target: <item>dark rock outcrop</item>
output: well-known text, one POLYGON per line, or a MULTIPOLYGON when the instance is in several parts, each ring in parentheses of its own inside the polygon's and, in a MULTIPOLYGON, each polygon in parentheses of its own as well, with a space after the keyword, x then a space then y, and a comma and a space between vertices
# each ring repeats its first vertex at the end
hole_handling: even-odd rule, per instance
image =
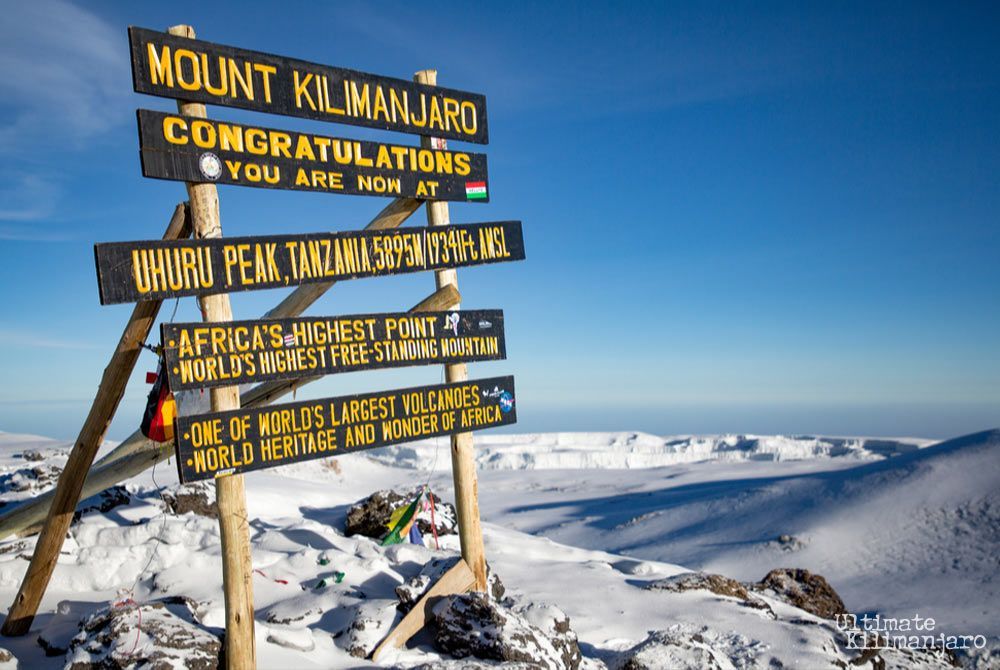
POLYGON ((647 590, 659 590, 675 592, 682 592, 692 590, 707 590, 718 595, 732 597, 742 600, 746 600, 751 597, 746 587, 736 580, 717 574, 698 572, 680 574, 651 582, 644 587, 647 590))
POLYGON ((353 607, 353 617, 347 628, 333 637, 338 638, 337 644, 346 650, 352 656, 359 658, 366 658, 391 630, 396 620, 397 612, 395 607, 396 603, 387 599, 377 599, 361 603, 353 607))
MULTIPOLYGON (((380 540, 386 533, 389 520, 394 511, 411 503, 419 491, 401 492, 389 490, 380 490, 372 494, 367 498, 354 504, 348 511, 345 530, 347 537, 358 534, 380 540)), ((435 494, 434 523, 438 535, 457 534, 457 525, 454 505, 442 501, 435 494)), ((418 513, 416 524, 422 535, 432 535, 430 511, 422 511, 418 513)))
POLYGON ((803 569, 778 568, 771 571, 757 584, 752 585, 753 590, 768 594, 822 618, 833 619, 838 614, 844 614, 847 610, 842 600, 825 578, 803 569))
POLYGON ((175 514, 184 514, 190 512, 205 517, 218 519, 218 508, 215 498, 214 485, 210 482, 196 482, 191 484, 179 485, 163 492, 163 498, 171 512, 175 514))
POLYGON ((123 670, 127 668, 141 667, 151 670, 171 670, 182 667, 192 670, 213 670, 220 665, 221 642, 215 635, 172 612, 167 601, 154 601, 140 605, 110 606, 99 610, 82 622, 79 634, 73 638, 67 655, 66 670, 123 670), (139 623, 139 608, 141 608, 141 627, 139 623))
MULTIPOLYGON (((617 664, 613 666, 616 670, 730 670, 735 667, 769 667, 758 664, 752 641, 742 639, 733 641, 721 638, 708 630, 688 630, 679 627, 668 630, 652 631, 646 639, 623 653, 617 664), (734 641, 738 644, 749 643, 746 653, 739 653, 739 657, 734 659, 731 655, 734 641)), ((776 665, 771 662, 770 667, 782 667, 780 663, 776 665)))
POLYGON ((62 471, 61 467, 42 462, 38 464, 22 468, 0 475, 0 491, 7 492, 25 492, 38 493, 48 489, 55 485, 62 471))
POLYGON ((543 670, 578 670, 582 659, 576 636, 569 626, 569 621, 565 614, 553 607, 516 611, 494 601, 484 594, 473 593, 447 597, 434 607, 432 621, 435 632, 434 646, 442 652, 458 658, 473 657, 507 663, 524 663, 543 670))
POLYGON ((648 583, 644 588, 650 590, 673 592, 681 592, 695 590, 705 590, 720 596, 734 598, 743 605, 758 610, 770 617, 775 618, 774 612, 766 602, 752 594, 745 585, 733 579, 717 574, 696 572, 677 575, 648 583))
POLYGON ((77 523, 83 515, 91 512, 106 513, 117 507, 130 504, 132 500, 132 494, 125 486, 117 485, 103 491, 96 495, 83 501, 82 506, 74 512, 73 523, 77 523))

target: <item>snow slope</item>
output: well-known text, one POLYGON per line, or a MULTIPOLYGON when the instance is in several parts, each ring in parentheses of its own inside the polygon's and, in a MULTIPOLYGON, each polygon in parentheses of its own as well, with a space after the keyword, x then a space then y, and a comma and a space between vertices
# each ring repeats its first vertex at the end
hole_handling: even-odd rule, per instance
POLYGON ((867 462, 842 460, 834 464, 816 460, 793 463, 706 463, 621 473, 602 471, 549 472, 551 486, 523 478, 523 473, 484 472, 481 479, 483 490, 505 494, 484 496, 484 518, 566 543, 719 572, 740 579, 759 579, 774 566, 803 567, 828 577, 853 611, 905 616, 927 612, 952 631, 1000 634, 997 604, 1000 600, 1000 431, 987 431, 888 458, 867 462), (778 543, 780 535, 793 535, 796 542, 778 543))
MULTIPOLYGON (((914 438, 890 439, 799 436, 794 437, 741 435, 660 437, 644 433, 557 433, 510 435, 491 435, 487 433, 476 437, 477 466, 481 470, 599 469, 638 469, 707 461, 781 461, 818 458, 840 458, 873 459, 916 450, 933 442, 914 438)), ((369 458, 388 464, 425 470, 450 468, 449 460, 436 458, 435 450, 445 441, 441 438, 373 451, 369 458)))
MULTIPOLYGON (((832 624, 766 597, 774 616, 705 591, 668 594, 642 588, 651 581, 702 567, 738 578, 758 580, 774 566, 806 567, 826 576, 853 610, 936 617, 941 629, 989 634, 997 645, 997 569, 1000 433, 993 431, 930 446, 927 441, 728 436, 663 438, 640 434, 495 436, 477 438, 481 503, 488 557, 516 600, 554 603, 568 614, 586 656, 614 665, 621 651, 643 640, 652 629, 696 634, 728 653, 733 667, 799 666, 827 667, 839 657, 832 624), (773 542, 780 534, 793 534, 800 542, 773 542)), ((346 654, 342 632, 361 607, 394 612, 394 588, 438 552, 408 545, 382 549, 370 540, 341 534, 347 506, 378 488, 431 483, 441 494, 450 495, 449 451, 445 440, 337 458, 335 468, 314 461, 246 476, 254 559, 258 650, 260 667, 362 667, 368 664, 346 654), (347 574, 342 584, 314 588, 337 569, 347 574)), ((173 594, 194 599, 199 625, 218 631, 224 624, 217 523, 199 515, 164 515, 157 490, 177 483, 171 466, 132 479, 133 502, 105 513, 89 512, 73 528, 30 636, 1 642, 29 668, 63 667, 64 656, 46 657, 35 641, 40 632, 49 640, 67 645, 83 615, 120 597, 125 587, 138 603, 173 594)), ((34 437, 0 434, 0 500, 32 495, 28 468, 59 462, 70 445, 34 437), (34 449, 44 461, 25 458, 34 449)), ((10 602, 26 567, 33 540, 0 543, 0 602, 10 602)), ((404 666, 440 660, 423 637, 416 647, 383 658, 384 665, 404 666)), ((441 552, 457 550, 457 538, 447 537, 441 552)))

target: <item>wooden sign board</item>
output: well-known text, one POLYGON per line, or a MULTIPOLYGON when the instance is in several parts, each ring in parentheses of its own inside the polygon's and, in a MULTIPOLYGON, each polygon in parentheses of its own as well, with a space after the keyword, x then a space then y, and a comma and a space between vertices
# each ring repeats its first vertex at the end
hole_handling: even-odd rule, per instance
POLYGON ((264 289, 359 278, 392 275, 520 260, 525 258, 521 224, 518 220, 431 227, 177 241, 139 241, 95 244, 95 254, 101 305, 195 295, 202 295, 264 289))
POLYGON ((143 175, 147 177, 188 182, 229 184, 260 188, 457 201, 485 202, 489 200, 486 154, 388 144, 323 136, 138 109, 137 114, 143 175))
POLYGON ((315 400, 260 408, 178 417, 175 428, 178 471, 182 483, 268 468, 460 432, 467 432, 516 423, 515 393, 513 376, 502 377, 315 400))
POLYGON ((164 323, 161 328, 165 365, 171 390, 178 390, 325 375, 362 370, 504 359, 506 355, 502 310, 460 310, 417 313, 390 313, 209 323, 164 323))
POLYGON ((483 95, 391 78, 192 39, 176 37, 161 32, 130 26, 129 34, 134 91, 141 93, 283 115, 460 140, 482 144, 489 142, 485 99, 483 95))

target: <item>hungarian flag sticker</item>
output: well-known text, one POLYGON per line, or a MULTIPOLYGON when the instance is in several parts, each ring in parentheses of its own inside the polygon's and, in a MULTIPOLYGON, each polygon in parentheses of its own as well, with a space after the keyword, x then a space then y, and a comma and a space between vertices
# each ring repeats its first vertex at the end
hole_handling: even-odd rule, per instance
POLYGON ((476 182, 466 182, 466 195, 468 200, 487 199, 487 190, 485 181, 478 181, 476 182))

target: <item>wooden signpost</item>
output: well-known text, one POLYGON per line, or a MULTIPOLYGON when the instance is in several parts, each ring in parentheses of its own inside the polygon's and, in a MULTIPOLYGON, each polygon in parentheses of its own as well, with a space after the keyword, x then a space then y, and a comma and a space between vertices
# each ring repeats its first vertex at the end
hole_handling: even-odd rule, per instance
POLYGON ((456 225, 446 230, 430 228, 348 231, 342 232, 177 241, 142 241, 95 244, 95 255, 101 304, 111 304, 196 295, 200 296, 369 277, 392 275, 520 260, 525 257, 520 221, 456 225))
POLYGON ((442 150, 339 138, 189 117, 140 109, 137 113, 143 175, 147 177, 190 182, 208 182, 264 188, 392 197, 411 197, 486 203, 489 199, 486 154, 442 150))
MULTIPOLYGON (((522 231, 518 221, 450 225, 447 201, 489 202, 486 155, 446 148, 445 138, 486 144, 489 138, 484 96, 437 86, 435 71, 419 71, 412 82, 195 40, 191 26, 175 26, 168 33, 129 28, 134 88, 138 92, 178 99, 178 114, 138 110, 141 165, 144 176, 185 182, 190 202, 185 211, 193 239, 96 244, 94 250, 101 304, 134 302, 142 323, 128 330, 113 363, 114 385, 100 387, 91 415, 57 488, 48 521, 2 632, 10 636, 27 633, 55 565, 72 509, 87 488, 82 482, 135 359, 139 330, 150 327, 160 300, 196 295, 204 323, 163 324, 161 340, 167 378, 175 391, 210 390, 211 412, 177 417, 175 443, 180 481, 215 479, 219 516, 226 618, 225 659, 229 670, 256 667, 249 525, 241 473, 450 434, 462 559, 422 599, 376 650, 401 645, 421 627, 433 597, 486 587, 485 556, 480 526, 472 431, 515 423, 517 415, 513 376, 468 381, 466 362, 505 359, 504 314, 499 310, 460 310, 455 268, 525 259, 522 231), (396 197, 365 230, 223 239, 216 184, 396 197), (407 313, 397 312, 305 318, 298 315, 336 281, 435 270, 437 291, 407 313), (445 364, 446 383, 269 406, 274 399, 320 376, 348 371, 432 364, 445 364), (420 146, 381 143, 208 120, 204 103, 422 135, 420 146), (234 321, 228 295, 232 292, 298 286, 264 321, 234 321), (424 203, 427 207, 427 228, 392 230, 424 203), (239 384, 261 382, 241 398, 239 384)), ((133 458, 140 466, 163 456, 134 451, 105 466, 101 472, 133 458)))
POLYGON ((179 417, 176 424, 178 473, 182 483, 263 469, 460 432, 466 432, 516 423, 514 380, 510 376, 321 399, 261 408, 179 417))
POLYGON ((286 379, 371 369, 504 359, 506 354, 502 310, 463 310, 439 312, 370 314, 206 324, 162 324, 162 344, 170 388, 175 390, 286 379))

